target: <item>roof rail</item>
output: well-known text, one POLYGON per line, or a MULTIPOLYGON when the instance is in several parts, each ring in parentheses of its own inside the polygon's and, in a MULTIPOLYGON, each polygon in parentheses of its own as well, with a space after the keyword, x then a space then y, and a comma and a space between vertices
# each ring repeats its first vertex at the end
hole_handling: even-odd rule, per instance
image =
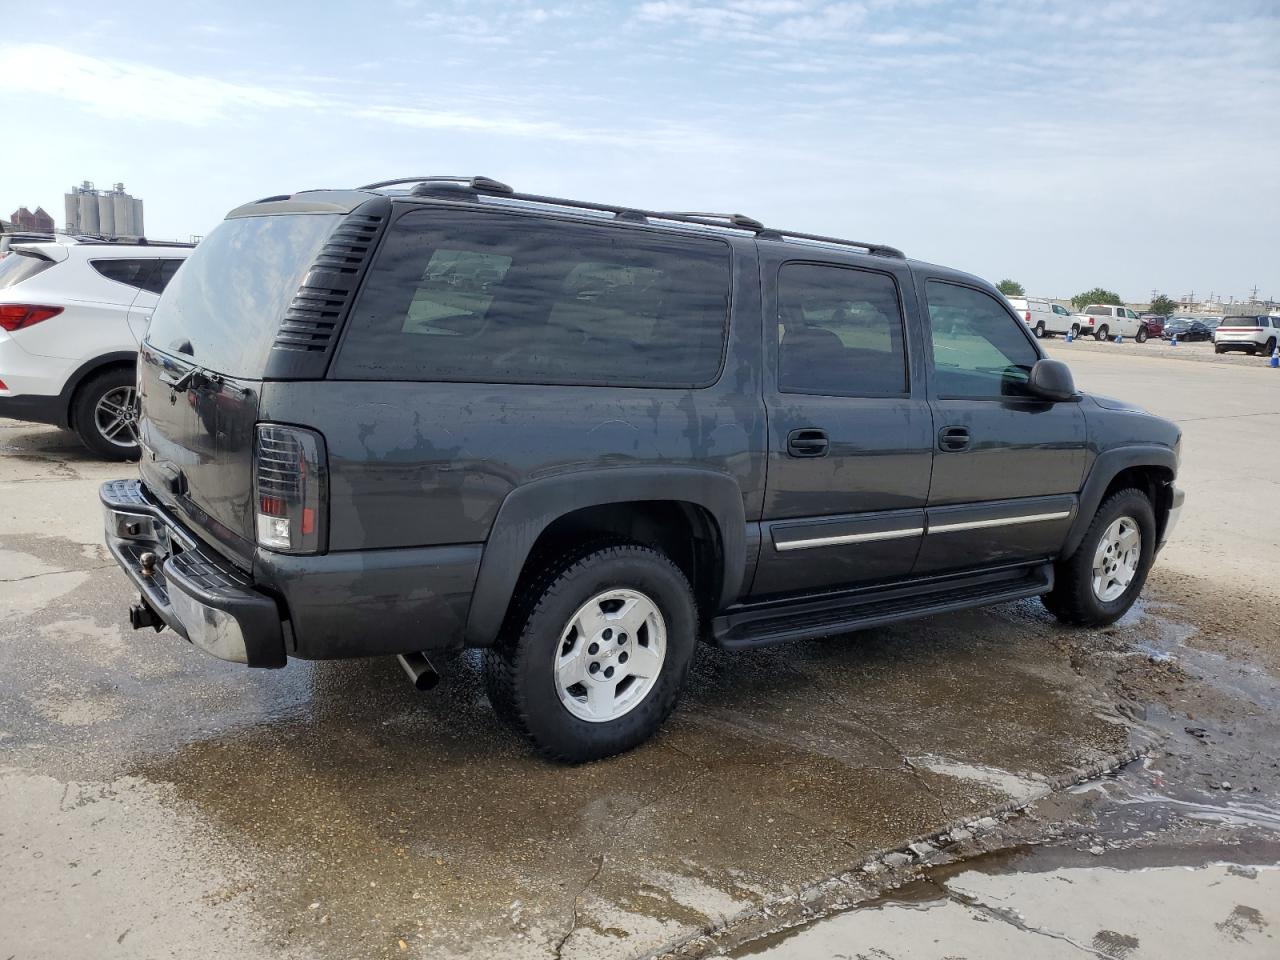
POLYGON ((768 228, 758 220, 747 215, 700 212, 663 212, 601 203, 514 192, 507 184, 482 176, 424 176, 392 179, 362 186, 358 190, 373 190, 405 184, 420 184, 412 193, 422 196, 440 195, 447 191, 433 191, 428 184, 450 184, 461 190, 500 195, 502 199, 573 209, 612 213, 615 220, 630 222, 667 221, 749 231, 760 239, 781 240, 797 240, 805 242, 859 248, 873 255, 905 259, 903 252, 888 245, 849 240, 814 234, 768 228))
POLYGON ((479 192, 510 194, 514 192, 509 185, 485 176, 436 176, 430 176, 399 178, 387 180, 361 186, 355 189, 362 190, 375 190, 387 187, 415 183, 450 183, 462 185, 479 192))

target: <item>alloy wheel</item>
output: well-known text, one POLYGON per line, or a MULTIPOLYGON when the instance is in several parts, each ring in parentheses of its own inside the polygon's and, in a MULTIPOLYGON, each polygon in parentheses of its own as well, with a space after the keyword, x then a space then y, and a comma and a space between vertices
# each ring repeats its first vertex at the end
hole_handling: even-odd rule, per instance
POLYGON ((121 386, 108 391, 99 399, 94 409, 95 425, 99 434, 107 441, 115 446, 126 449, 137 447, 139 440, 137 421, 138 417, 138 407, 135 389, 131 386, 121 386))
POLYGON ((1124 594, 1136 576, 1142 553, 1142 535, 1136 519, 1123 515, 1112 522, 1101 537, 1095 552, 1092 569, 1092 588, 1097 599, 1104 603, 1112 602, 1124 594))

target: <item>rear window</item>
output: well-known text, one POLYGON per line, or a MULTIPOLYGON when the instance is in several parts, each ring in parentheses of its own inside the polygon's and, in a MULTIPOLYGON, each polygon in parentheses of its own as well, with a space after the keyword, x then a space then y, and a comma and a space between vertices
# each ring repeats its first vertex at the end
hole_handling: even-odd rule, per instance
POLYGON ((101 275, 107 279, 139 289, 145 289, 157 262, 155 259, 139 259, 102 259, 90 261, 92 267, 101 275))
POLYGON ((1085 313, 1088 315, 1099 316, 1112 316, 1111 308, 1106 306, 1091 306, 1086 309, 1085 313))
POLYGON ((1233 316, 1225 318, 1222 322, 1222 326, 1237 327, 1257 327, 1267 325, 1258 318, 1254 317, 1233 316))
POLYGON ((48 269, 54 265, 53 261, 28 253, 14 251, 0 259, 0 289, 6 289, 14 286, 48 269))
POLYGON ((410 210, 402 214, 382 244, 352 313, 333 373, 338 378, 663 387, 701 387, 716 380, 722 361, 729 296, 730 248, 720 240, 663 236, 645 231, 553 221, 497 213, 445 212, 433 208, 410 210))
POLYGON ((295 214, 231 219, 217 226, 178 268, 152 316, 147 341, 156 348, 189 359, 203 368, 230 376, 254 378, 262 374, 282 316, 306 276, 318 252, 342 217, 336 214, 295 214))

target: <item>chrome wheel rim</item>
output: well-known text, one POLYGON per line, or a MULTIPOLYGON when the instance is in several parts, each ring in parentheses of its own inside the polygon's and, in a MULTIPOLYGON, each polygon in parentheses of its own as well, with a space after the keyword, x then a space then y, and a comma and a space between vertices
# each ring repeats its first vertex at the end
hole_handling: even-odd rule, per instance
POLYGON ((667 630, 664 618, 655 603, 643 593, 629 589, 612 589, 598 594, 582 605, 570 619, 559 639, 554 656, 555 682, 560 701, 573 716, 588 722, 602 723, 618 719, 631 711, 645 699, 656 683, 664 664, 667 645, 667 630))
POLYGON ((135 389, 131 386, 122 386, 106 392, 99 400, 94 410, 95 424, 99 434, 106 440, 117 447, 130 448, 138 446, 137 406, 135 389))
POLYGON ((1100 540, 1094 555, 1092 585, 1095 596, 1104 603, 1116 600, 1128 589, 1136 575, 1141 556, 1142 542, 1141 532, 1136 520, 1128 516, 1122 516, 1109 525, 1100 540))

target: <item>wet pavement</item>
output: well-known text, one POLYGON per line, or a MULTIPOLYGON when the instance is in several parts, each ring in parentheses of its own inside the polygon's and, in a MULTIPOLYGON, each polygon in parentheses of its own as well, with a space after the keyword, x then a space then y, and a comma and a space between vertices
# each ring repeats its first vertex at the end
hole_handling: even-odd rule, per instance
MULTIPOLYGON (((1269 648, 1271 606, 1188 602, 1181 574, 1160 572, 1142 609, 1108 631, 1063 630, 1033 600, 842 637, 730 655, 700 648, 683 705, 655 741, 622 758, 575 768, 543 764, 497 722, 484 697, 474 656, 446 664, 446 681, 429 695, 414 693, 394 660, 291 664, 285 671, 250 671, 206 657, 169 633, 132 632, 124 622, 127 584, 101 548, 96 483, 130 469, 91 462, 67 433, 0 420, 0 864, 0 957, 347 957, 616 957, 784 949, 870 911, 837 911, 896 885, 923 882, 947 888, 927 902, 877 907, 882 924, 900 908, 949 920, 1000 895, 1005 876, 1061 874, 1045 889, 1109 887, 1071 872, 1114 862, 1117 873, 1184 865, 1271 924, 1266 904, 1233 890, 1247 879, 1211 863, 1263 868, 1280 861, 1272 842, 1277 791, 1274 677, 1238 650, 1269 648), (1175 836, 1191 853, 1179 860, 1129 861, 1175 836), (1117 765, 1138 750, 1148 757, 1064 791, 1050 789, 1117 765), (1023 851, 993 874, 968 857, 1023 851), (919 870, 971 864, 945 881, 919 879, 919 870)), ((1089 944, 1100 929, 1158 944, 1108 918, 1106 926, 1064 932, 1089 944)), ((870 946, 888 931, 864 926, 838 937, 870 946)), ((1034 884, 1027 882, 1026 927, 1036 927, 1034 884)), ((1274 892, 1274 873, 1260 868, 1254 889, 1274 892)), ((1250 915, 1239 919, 1241 937, 1260 943, 1250 915)))

